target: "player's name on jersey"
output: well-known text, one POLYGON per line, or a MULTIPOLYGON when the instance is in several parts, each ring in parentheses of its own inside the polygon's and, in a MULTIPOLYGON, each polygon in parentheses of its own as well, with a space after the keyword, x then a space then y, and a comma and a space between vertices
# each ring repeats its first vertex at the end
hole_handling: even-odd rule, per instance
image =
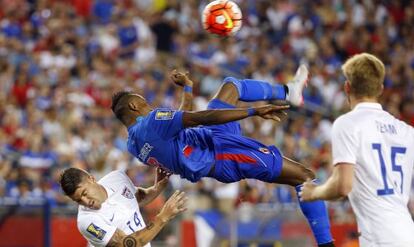
POLYGON ((143 161, 145 161, 145 160, 153 148, 154 147, 147 143, 145 143, 143 147, 142 147, 140 151, 139 158, 140 159, 143 161))
POLYGON ((377 130, 381 133, 391 134, 396 135, 397 133, 396 127, 394 125, 380 122, 378 121, 374 121, 376 122, 377 130))

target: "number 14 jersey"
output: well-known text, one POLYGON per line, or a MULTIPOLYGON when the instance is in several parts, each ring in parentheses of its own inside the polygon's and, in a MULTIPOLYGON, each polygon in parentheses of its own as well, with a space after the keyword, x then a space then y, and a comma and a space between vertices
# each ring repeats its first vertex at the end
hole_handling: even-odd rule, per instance
MULTIPOLYGON (((116 170, 111 172, 97 182, 104 187, 108 195, 107 199, 99 210, 94 210, 83 206, 79 206, 77 221, 78 228, 82 235, 87 239, 89 244, 97 247, 106 246, 117 229, 121 230, 127 235, 137 231, 142 230, 146 226, 141 214, 137 200, 135 196, 136 188, 124 171, 120 170, 116 170)), ((151 247, 149 243, 144 247, 151 247)))

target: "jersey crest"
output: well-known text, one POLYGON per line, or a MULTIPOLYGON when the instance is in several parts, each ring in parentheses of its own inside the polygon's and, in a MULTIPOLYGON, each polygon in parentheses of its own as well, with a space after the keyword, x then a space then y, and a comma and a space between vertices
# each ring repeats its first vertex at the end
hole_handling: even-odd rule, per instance
POLYGON ((91 223, 87 228, 87 232, 88 232, 95 237, 100 240, 103 240, 106 234, 106 231, 97 226, 93 223, 91 223))
POLYGON ((168 120, 173 119, 175 112, 176 111, 170 110, 157 110, 156 114, 155 115, 155 120, 168 120))
POLYGON ((133 199, 134 197, 133 193, 126 187, 123 189, 122 195, 127 198, 129 199, 133 199))

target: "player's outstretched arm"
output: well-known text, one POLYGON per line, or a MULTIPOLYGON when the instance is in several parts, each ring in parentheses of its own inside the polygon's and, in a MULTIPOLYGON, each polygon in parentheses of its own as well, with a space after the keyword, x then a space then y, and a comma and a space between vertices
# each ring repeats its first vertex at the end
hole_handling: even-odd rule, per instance
POLYGON ((180 104, 179 110, 187 111, 191 111, 192 110, 193 100, 192 87, 193 89, 193 81, 189 78, 189 74, 187 71, 186 73, 180 72, 174 69, 171 73, 170 77, 173 82, 177 85, 183 88, 181 106, 180 104))
POLYGON ((304 183, 302 189, 299 193, 299 198, 303 201, 326 200, 335 200, 343 198, 347 196, 352 189, 353 180, 354 172, 354 165, 349 163, 339 163, 335 165, 332 174, 324 184, 317 186, 312 181, 308 181, 304 183))
POLYGON ((155 179, 154 185, 148 188, 146 188, 138 187, 136 194, 136 197, 138 202, 140 206, 144 206, 151 202, 167 187, 169 178, 171 174, 171 173, 168 172, 161 168, 157 168, 156 172, 157 172, 155 179))
POLYGON ((107 247, 141 247, 152 241, 155 237, 166 224, 177 215, 181 212, 186 211, 186 206, 185 206, 187 199, 184 192, 176 191, 167 201, 157 216, 156 216, 154 221, 147 224, 146 228, 128 235, 126 235, 120 230, 118 228, 107 245, 107 247))
POLYGON ((249 108, 223 109, 218 109, 202 111, 194 112, 183 112, 183 123, 184 127, 192 127, 200 125, 213 125, 222 124, 243 119, 252 116, 259 116, 265 119, 271 119, 277 121, 281 121, 281 118, 287 114, 282 110, 288 109, 290 105, 266 105, 262 106, 249 108))

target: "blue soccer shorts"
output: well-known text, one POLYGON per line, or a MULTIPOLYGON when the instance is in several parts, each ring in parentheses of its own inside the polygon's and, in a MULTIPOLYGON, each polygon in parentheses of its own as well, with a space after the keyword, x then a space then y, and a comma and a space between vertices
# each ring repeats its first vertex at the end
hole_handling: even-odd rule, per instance
MULTIPOLYGON (((215 147, 215 159, 216 161, 214 169, 209 176, 214 178, 223 183, 230 183, 249 178, 256 179, 266 182, 274 182, 281 172, 283 160, 282 156, 278 149, 274 146, 267 146, 253 139, 243 136, 241 132, 240 122, 237 121, 224 124, 205 127, 212 131, 213 140, 215 147)), ((216 99, 209 102, 208 109, 229 109, 236 107, 216 99)))

